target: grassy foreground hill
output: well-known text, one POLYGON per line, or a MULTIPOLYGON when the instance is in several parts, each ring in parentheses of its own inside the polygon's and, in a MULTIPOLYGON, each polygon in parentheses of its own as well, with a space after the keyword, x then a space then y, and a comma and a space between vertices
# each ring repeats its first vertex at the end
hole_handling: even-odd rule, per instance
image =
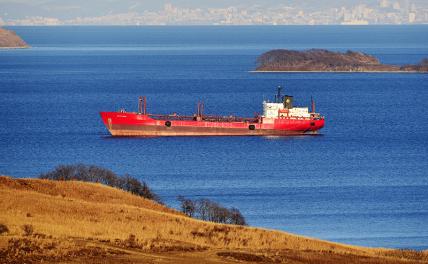
POLYGON ((344 245, 290 234, 283 232, 250 227, 219 224, 192 219, 174 210, 147 199, 110 187, 99 184, 74 181, 55 181, 35 179, 17 179, 1 176, 0 184, 0 263, 30 263, 34 262, 53 263, 428 263, 428 252, 368 248, 344 245))

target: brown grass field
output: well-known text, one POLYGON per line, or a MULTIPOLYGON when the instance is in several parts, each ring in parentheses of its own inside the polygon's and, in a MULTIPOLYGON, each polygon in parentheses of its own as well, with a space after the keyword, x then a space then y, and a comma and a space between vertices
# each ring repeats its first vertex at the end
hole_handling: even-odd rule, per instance
POLYGON ((190 218, 172 209, 148 200, 117 189, 98 184, 73 181, 65 182, 34 179, 16 179, 0 176, 0 263, 196 263, 389 263, 428 263, 428 252, 358 247, 324 241, 273 230, 211 223, 190 218))

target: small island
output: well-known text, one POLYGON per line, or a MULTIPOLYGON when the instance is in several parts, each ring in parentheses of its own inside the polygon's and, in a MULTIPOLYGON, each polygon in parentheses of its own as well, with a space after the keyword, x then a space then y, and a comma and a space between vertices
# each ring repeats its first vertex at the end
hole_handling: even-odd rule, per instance
POLYGON ((0 29, 0 48, 28 48, 29 46, 26 42, 19 37, 15 32, 1 28, 0 29))
POLYGON ((269 51, 259 56, 257 60, 257 65, 256 72, 428 72, 428 58, 423 59, 419 64, 411 65, 395 65, 383 64, 375 57, 361 52, 349 51, 343 53, 320 49, 313 49, 301 51, 281 49, 269 51))

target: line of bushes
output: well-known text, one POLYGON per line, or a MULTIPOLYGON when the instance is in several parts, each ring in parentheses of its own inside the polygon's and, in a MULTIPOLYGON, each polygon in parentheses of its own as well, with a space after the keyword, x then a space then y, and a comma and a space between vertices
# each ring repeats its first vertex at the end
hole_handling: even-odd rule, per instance
POLYGON ((246 221, 244 217, 238 209, 233 207, 231 208, 226 208, 215 202, 208 199, 202 199, 194 200, 188 199, 182 196, 178 196, 177 199, 180 203, 181 209, 182 212, 190 217, 197 218, 206 221, 210 221, 220 223, 240 225, 247 225, 246 221))
POLYGON ((100 183, 113 187, 118 188, 157 202, 162 203, 158 195, 151 191, 150 189, 144 181, 140 181, 134 177, 127 174, 122 176, 116 174, 110 170, 93 165, 77 164, 73 165, 59 165, 54 170, 39 175, 39 178, 44 179, 68 181, 71 180, 100 183))
MULTIPOLYGON (((127 191, 145 198, 150 199, 162 204, 162 202, 158 195, 151 191, 145 182, 137 179, 127 174, 122 175, 118 175, 110 170, 93 165, 77 164, 73 165, 60 165, 51 171, 39 175, 39 179, 44 179, 66 181, 75 180, 79 181, 99 183, 127 191)), ((181 208, 182 212, 190 217, 197 218, 206 221, 210 221, 220 223, 242 225, 247 225, 245 218, 237 208, 226 208, 215 202, 207 199, 202 199, 194 200, 188 199, 180 195, 178 198, 181 204, 181 208)))

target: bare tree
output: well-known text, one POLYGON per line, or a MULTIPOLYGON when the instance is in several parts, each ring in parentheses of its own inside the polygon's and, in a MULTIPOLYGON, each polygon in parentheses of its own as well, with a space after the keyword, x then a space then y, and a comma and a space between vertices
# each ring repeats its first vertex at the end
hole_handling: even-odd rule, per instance
POLYGON ((231 208, 229 212, 230 212, 230 222, 231 224, 242 225, 247 225, 246 221, 244 217, 238 209, 233 207, 234 208, 231 208))
POLYGON ((190 217, 193 217, 195 213, 196 209, 195 203, 190 199, 186 199, 186 198, 182 196, 178 196, 177 199, 181 204, 181 209, 183 213, 190 217))
POLYGON ((217 203, 208 199, 202 199, 194 200, 188 199, 182 196, 178 196, 177 199, 180 203, 181 208, 182 212, 191 217, 197 218, 206 221, 221 223, 241 225, 247 225, 245 219, 238 209, 233 207, 229 209, 224 207, 217 203))

